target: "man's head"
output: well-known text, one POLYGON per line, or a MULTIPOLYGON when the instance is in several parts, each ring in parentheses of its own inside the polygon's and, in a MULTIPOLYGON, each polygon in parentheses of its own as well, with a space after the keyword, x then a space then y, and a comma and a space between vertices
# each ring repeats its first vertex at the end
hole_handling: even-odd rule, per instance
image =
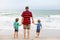
POLYGON ((26 6, 25 9, 28 10, 29 8, 30 7, 26 6))

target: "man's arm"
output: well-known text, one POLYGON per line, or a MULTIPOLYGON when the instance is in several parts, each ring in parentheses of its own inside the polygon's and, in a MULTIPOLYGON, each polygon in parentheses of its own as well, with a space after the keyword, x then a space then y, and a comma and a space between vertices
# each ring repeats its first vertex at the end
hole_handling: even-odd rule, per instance
POLYGON ((32 16, 32 23, 36 25, 38 24, 34 23, 34 20, 32 16))
POLYGON ((32 24, 36 25, 38 24, 34 23, 32 24))
POLYGON ((32 16, 32 23, 34 23, 34 20, 32 16))
POLYGON ((21 23, 23 23, 23 19, 25 18, 22 17, 21 23))

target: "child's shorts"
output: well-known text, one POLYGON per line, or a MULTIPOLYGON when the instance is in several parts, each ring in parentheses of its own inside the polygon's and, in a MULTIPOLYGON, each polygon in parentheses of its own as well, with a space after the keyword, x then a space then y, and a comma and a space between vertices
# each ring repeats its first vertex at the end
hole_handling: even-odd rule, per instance
POLYGON ((15 29, 15 32, 17 32, 19 31, 15 29))
POLYGON ((36 32, 40 33, 39 32, 41 31, 37 29, 36 32))

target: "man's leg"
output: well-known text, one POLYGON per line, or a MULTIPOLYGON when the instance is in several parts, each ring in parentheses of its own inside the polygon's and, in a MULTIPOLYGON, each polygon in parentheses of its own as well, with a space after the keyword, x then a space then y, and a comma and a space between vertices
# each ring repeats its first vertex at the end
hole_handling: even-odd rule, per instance
POLYGON ((28 40, 30 37, 30 29, 28 29, 28 40))
POLYGON ((30 23, 28 26, 28 36, 27 34, 29 40, 30 36, 30 23))
POLYGON ((26 29, 24 29, 24 39, 26 39, 26 29))
POLYGON ((26 39, 26 25, 22 25, 24 26, 24 39, 26 39))

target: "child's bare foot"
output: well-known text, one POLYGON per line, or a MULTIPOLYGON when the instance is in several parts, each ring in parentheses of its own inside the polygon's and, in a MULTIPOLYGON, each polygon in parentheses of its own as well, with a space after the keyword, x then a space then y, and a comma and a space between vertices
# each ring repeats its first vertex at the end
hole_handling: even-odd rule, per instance
POLYGON ((30 37, 26 38, 29 39, 30 39, 30 37))
POLYGON ((30 38, 26 38, 29 40, 30 40, 30 38))
POLYGON ((29 39, 28 37, 27 39, 29 39))
POLYGON ((36 38, 41 38, 38 36, 36 36, 36 38))
POLYGON ((15 34, 14 37, 15 38, 16 38, 15 34))
POLYGON ((17 39, 18 37, 19 36, 15 36, 13 37, 17 39))
POLYGON ((35 37, 38 38, 38 36, 35 37))
POLYGON ((15 37, 18 38, 18 37, 19 36, 15 37))

